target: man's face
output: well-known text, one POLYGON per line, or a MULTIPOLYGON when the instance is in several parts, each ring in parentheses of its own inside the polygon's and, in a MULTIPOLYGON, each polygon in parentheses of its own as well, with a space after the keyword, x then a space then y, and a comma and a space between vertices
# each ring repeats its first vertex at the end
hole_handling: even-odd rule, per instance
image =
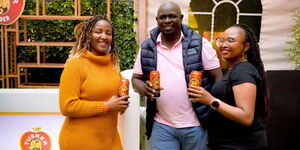
POLYGON ((181 25, 183 16, 181 14, 180 9, 175 7, 171 5, 165 5, 161 7, 160 7, 157 14, 156 20, 159 28, 162 33, 163 34, 169 36, 173 35, 180 34, 181 29, 181 25))

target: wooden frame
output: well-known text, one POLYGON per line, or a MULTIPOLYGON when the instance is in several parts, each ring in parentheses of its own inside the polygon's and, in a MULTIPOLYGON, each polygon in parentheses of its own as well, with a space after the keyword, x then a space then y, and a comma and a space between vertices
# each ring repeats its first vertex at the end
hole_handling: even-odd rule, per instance
MULTIPOLYGON (((58 87, 50 83, 43 86, 38 85, 22 84, 20 80, 21 76, 27 77, 26 71, 22 73, 20 72, 21 68, 25 68, 25 71, 28 68, 64 68, 64 63, 46 63, 45 60, 41 60, 40 56, 41 46, 45 47, 50 46, 68 46, 72 47, 74 43, 72 42, 26 42, 27 33, 26 26, 27 25, 26 21, 29 20, 87 20, 92 16, 81 16, 81 5, 80 7, 81 1, 79 0, 74 0, 74 16, 48 16, 46 13, 46 0, 42 0, 42 4, 37 0, 36 1, 36 15, 22 15, 14 24, 7 26, 1 26, 1 70, 2 68, 0 79, 2 82, 2 88, 9 88, 13 87, 24 88, 39 88, 58 87), (16 50, 17 46, 36 46, 36 58, 37 58, 35 63, 30 62, 22 63, 17 63, 16 58, 16 50), (22 30, 19 29, 19 20, 23 20, 24 25, 24 29, 22 30), (24 33, 24 41, 20 41, 20 33, 24 33), (40 14, 40 5, 42 5, 42 14, 40 14), (8 34, 10 34, 10 39, 8 39, 8 34)), ((110 19, 110 14, 111 0, 107 0, 107 18, 110 19)), ((42 55, 46 55, 44 51, 42 55)), ((24 80, 27 81, 27 79, 24 80)))
POLYGON ((27 68, 64 68, 64 64, 60 63, 38 63, 40 64, 34 63, 18 63, 17 66, 17 73, 18 87, 21 88, 57 88, 58 86, 58 84, 52 83, 28 83, 27 78, 27 68), (25 83, 21 83, 21 76, 24 75, 25 77, 25 83), (25 72, 23 75, 21 72, 21 68, 25 68, 25 72))
MULTIPOLYGON (((35 87, 40 88, 40 86, 34 85, 22 85, 19 80, 21 75, 26 77, 26 72, 23 73, 19 72, 21 67, 25 69, 34 67, 41 68, 49 68, 56 66, 51 63, 46 63, 45 59, 41 60, 40 55, 40 51, 42 51, 42 56, 45 56, 44 48, 50 46, 67 46, 72 47, 74 42, 27 42, 27 20, 87 20, 92 16, 81 16, 81 0, 74 0, 74 16, 59 16, 47 15, 46 8, 46 0, 42 0, 42 2, 36 0, 36 15, 21 15, 19 19, 13 24, 8 26, 2 25, 0 26, 1 40, 1 68, 0 79, 2 88, 33 88, 35 87), (18 63, 16 60, 16 50, 17 46, 35 46, 37 51, 36 52, 37 61, 33 63, 34 62, 18 63), (19 29, 19 21, 23 21, 24 27, 23 29, 19 29), (20 36, 21 32, 24 37, 24 41, 20 41, 20 36), (8 39, 9 34, 12 40, 8 39), (41 14, 39 13, 42 8, 41 14), (43 6, 40 8, 41 4, 43 6)), ((136 31, 138 31, 138 43, 141 44, 141 42, 147 38, 147 21, 148 15, 147 11, 148 7, 148 0, 132 0, 135 4, 135 14, 138 18, 139 22, 136 26, 136 31)), ((107 0, 107 17, 110 21, 111 7, 111 0, 107 0)), ((58 64, 59 67, 63 66, 63 63, 58 64)), ((53 85, 49 85, 49 87, 53 87, 53 85)))

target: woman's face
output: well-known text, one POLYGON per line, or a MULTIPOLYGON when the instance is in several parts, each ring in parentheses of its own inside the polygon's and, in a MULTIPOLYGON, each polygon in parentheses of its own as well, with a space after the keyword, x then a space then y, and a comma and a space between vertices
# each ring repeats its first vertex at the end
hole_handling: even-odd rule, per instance
POLYGON ((222 58, 228 61, 229 62, 234 62, 238 60, 244 55, 246 54, 243 52, 247 50, 245 46, 245 35, 244 30, 238 27, 231 27, 224 31, 224 32, 220 38, 219 39, 219 48, 222 58))
POLYGON ((92 30, 91 37, 91 44, 90 42, 91 47, 91 51, 94 55, 101 56, 102 56, 108 53, 110 49, 112 40, 112 26, 105 20, 99 20, 95 25, 92 30))

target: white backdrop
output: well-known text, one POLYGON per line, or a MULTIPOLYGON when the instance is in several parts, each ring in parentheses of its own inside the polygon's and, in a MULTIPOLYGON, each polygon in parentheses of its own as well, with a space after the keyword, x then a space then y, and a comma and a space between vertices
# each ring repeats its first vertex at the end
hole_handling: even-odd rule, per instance
POLYGON ((295 9, 300 9, 300 0, 262 0, 263 10, 263 14, 262 19, 260 41, 261 52, 262 58, 264 62, 266 70, 289 70, 294 68, 293 64, 289 62, 287 57, 283 55, 285 54, 284 49, 289 47, 285 42, 292 39, 290 39, 290 35, 290 31, 292 27, 294 22, 293 22, 291 17, 295 9))
MULTIPOLYGON (((290 70, 294 68, 293 63, 289 62, 287 57, 283 55, 285 53, 283 49, 288 48, 288 46, 285 41, 291 40, 289 36, 293 23, 291 16, 292 16, 294 10, 300 9, 300 0, 261 0, 263 8, 260 39, 261 54, 266 70, 290 70)), ((149 14, 148 19, 148 30, 150 30, 154 27, 156 27, 156 22, 155 17, 157 13, 157 10, 161 3, 162 3, 168 0, 148 0, 149 5, 148 10, 149 14)), ((184 12, 188 12, 188 8, 189 6, 190 0, 180 0, 182 1, 170 0, 179 4, 184 15, 183 23, 187 25, 188 19, 188 15, 184 12)))
MULTIPOLYGON (((59 89, 0 89, 0 150, 16 150, 20 149, 20 139, 25 132, 32 131, 34 130, 32 128, 42 127, 41 131, 47 133, 51 140, 51 150, 59 150, 58 139, 60 130, 65 117, 60 114, 58 97, 59 89)), ((125 112, 119 123, 119 129, 122 129, 121 138, 124 150, 138 150, 140 146, 140 107, 139 94, 135 93, 130 85, 129 93, 130 97, 129 99, 130 103, 129 108, 125 112)), ((132 75, 132 70, 127 70, 122 72, 123 77, 130 80, 132 75)))

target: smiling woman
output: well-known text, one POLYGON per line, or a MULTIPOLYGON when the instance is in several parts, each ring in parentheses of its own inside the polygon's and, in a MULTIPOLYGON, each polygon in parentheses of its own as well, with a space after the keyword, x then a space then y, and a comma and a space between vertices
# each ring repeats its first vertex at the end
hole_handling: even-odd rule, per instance
POLYGON ((203 88, 199 87, 188 87, 189 95, 194 97, 196 97, 190 100, 198 101, 211 106, 213 110, 209 113, 208 120, 208 127, 209 143, 212 150, 229 149, 258 150, 265 150, 267 147, 266 121, 270 114, 269 103, 269 98, 267 93, 266 78, 263 64, 260 55, 260 51, 254 32, 247 26, 241 24, 237 24, 226 29, 218 41, 222 58, 228 61, 230 69, 221 80, 217 81, 213 86, 210 93, 203 88))
POLYGON ((95 16, 90 19, 87 23, 84 23, 83 27, 79 27, 77 32, 80 33, 75 45, 72 49, 69 55, 69 58, 76 57, 77 57, 83 53, 83 51, 87 50, 94 54, 98 56, 102 56, 106 54, 111 54, 111 59, 114 67, 119 70, 118 54, 116 53, 114 39, 114 31, 110 22, 110 21, 105 18, 101 16, 95 16))
POLYGON ((105 55, 109 52, 111 48, 112 36, 112 27, 110 23, 108 21, 104 20, 99 20, 95 25, 92 31, 91 36, 91 52, 95 55, 101 56, 105 55))
POLYGON ((122 77, 120 73, 117 53, 114 48, 114 34, 112 25, 108 20, 100 16, 94 16, 85 23, 84 26, 78 28, 77 40, 70 54, 62 75, 59 90, 59 95, 60 111, 66 118, 60 133, 59 141, 61 150, 80 150, 85 149, 94 150, 98 150, 110 148, 116 150, 121 150, 122 147, 117 129, 117 120, 119 112, 123 112, 128 108, 129 102, 126 100, 130 97, 128 95, 116 97, 119 88, 119 84, 122 77))

